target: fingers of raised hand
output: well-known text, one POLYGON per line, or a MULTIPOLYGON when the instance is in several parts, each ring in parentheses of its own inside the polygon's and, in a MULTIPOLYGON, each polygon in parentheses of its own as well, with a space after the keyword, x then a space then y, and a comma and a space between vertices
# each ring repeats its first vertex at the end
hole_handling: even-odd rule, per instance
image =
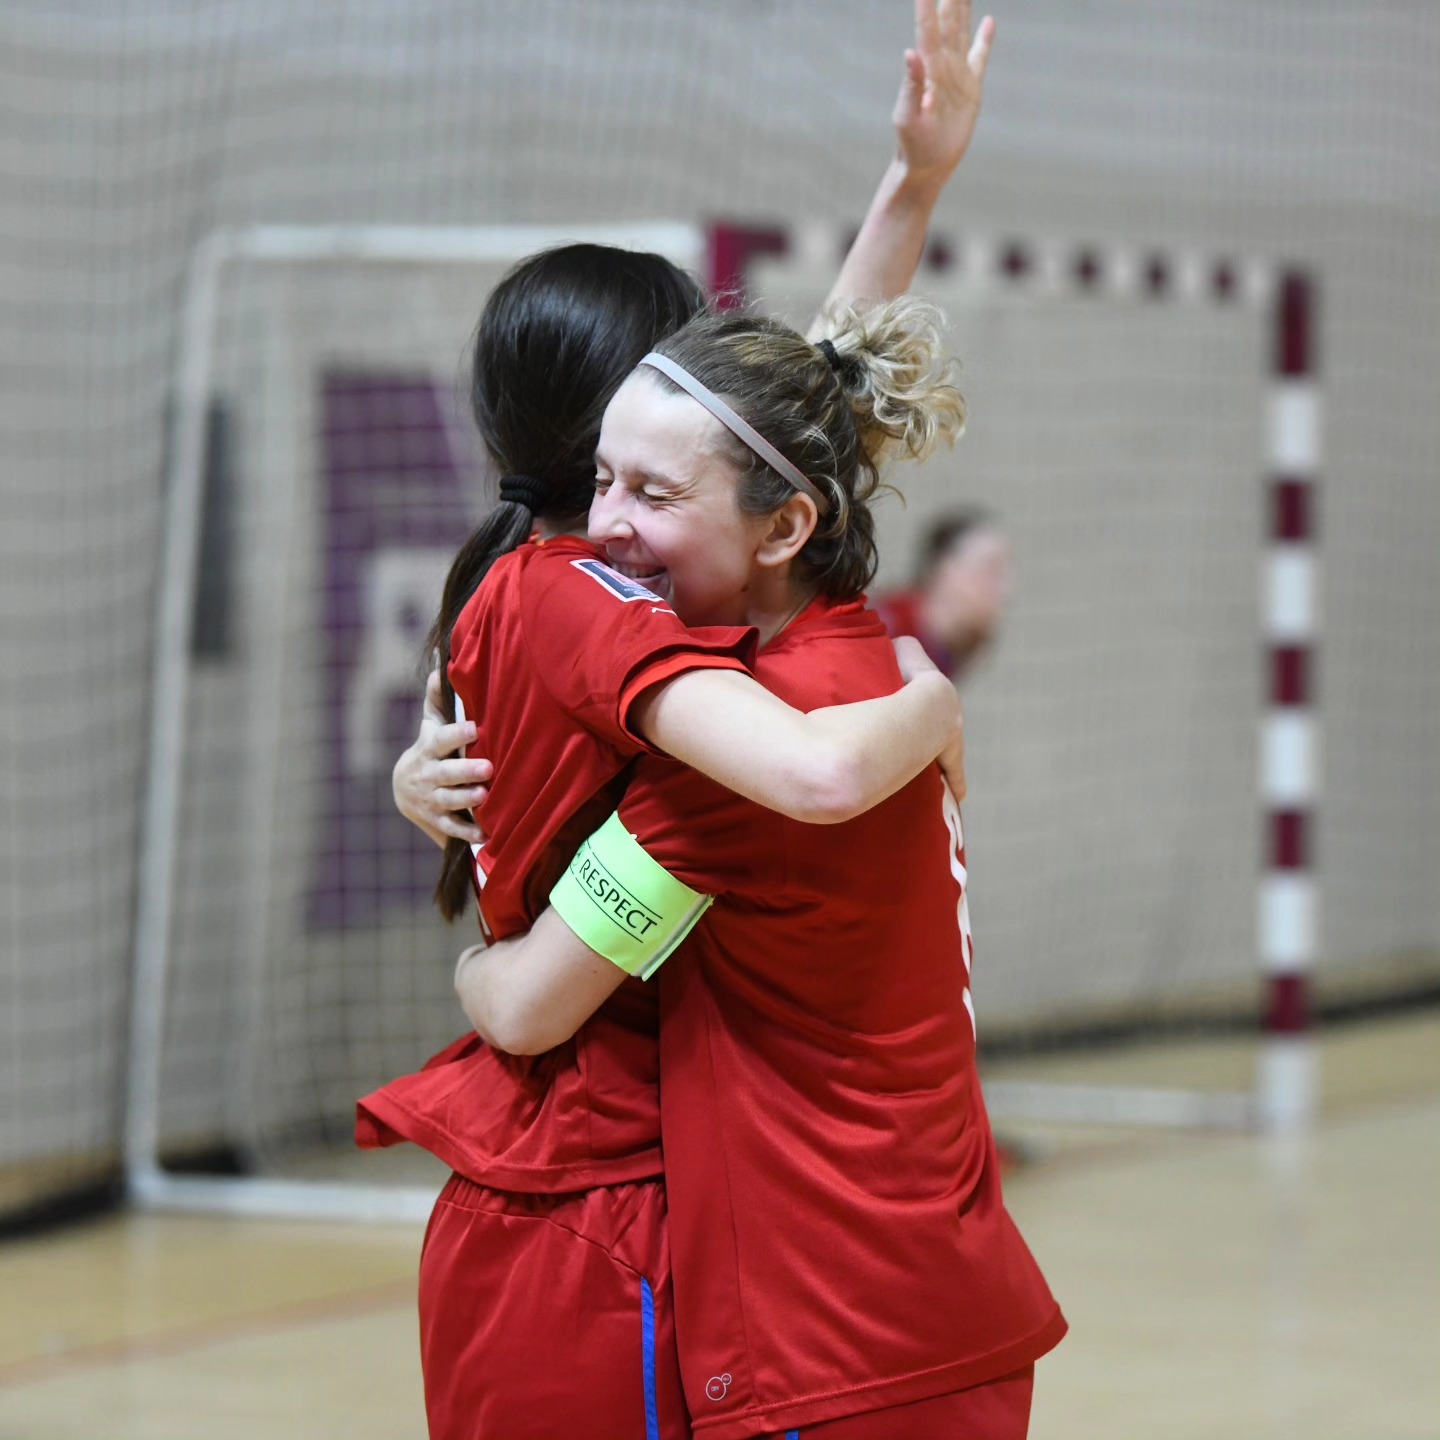
POLYGON ((486 786, 493 779, 494 771, 492 763, 482 758, 438 760, 426 771, 426 778, 438 787, 486 786))
POLYGON ((983 78, 993 42, 996 27, 993 17, 986 16, 982 20, 971 45, 967 59, 968 67, 977 78, 983 78))
POLYGON ((438 813, 470 811, 482 805, 488 797, 490 787, 483 785, 476 786, 460 786, 438 787, 432 792, 432 808, 438 813))
POLYGON ((481 844, 484 837, 463 812, 476 810, 489 796, 489 782, 493 777, 493 766, 486 760, 447 760, 427 764, 423 778, 427 791, 423 796, 422 803, 430 821, 447 834, 481 844))
POLYGON ((939 41, 945 48, 959 54, 964 50, 970 36, 970 0, 939 0, 937 23, 939 41))
POLYGON ((443 695, 440 672, 438 668, 431 670, 427 678, 425 693, 425 707, 427 712, 432 712, 436 716, 443 719, 443 695))
POLYGON ((941 29, 936 10, 936 0, 915 0, 915 22, 917 47, 922 54, 929 55, 937 51, 941 44, 941 29))
POLYGON ((924 59, 915 50, 906 50, 905 55, 905 73, 895 107, 893 121, 896 126, 903 127, 913 124, 920 111, 925 89, 926 68, 924 59))

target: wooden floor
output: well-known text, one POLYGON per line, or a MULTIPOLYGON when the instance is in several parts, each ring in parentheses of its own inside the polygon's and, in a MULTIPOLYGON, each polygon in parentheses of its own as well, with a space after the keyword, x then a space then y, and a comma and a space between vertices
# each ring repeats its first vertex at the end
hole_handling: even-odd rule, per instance
MULTIPOLYGON (((1039 1158, 1007 1182, 1011 1206, 1065 1306, 1073 1333, 1039 1368, 1033 1440, 1432 1440, 1440 1435, 1440 1018, 1432 1015, 1337 1031, 1325 1040, 1326 1113, 1306 1142, 1282 1147, 1252 1138, 1101 1131, 1027 1134, 1039 1158)), ((424 1436, 413 1310, 419 1231, 130 1215, 0 1249, 0 1440, 399 1440, 424 1436)), ((1181 1070, 1203 1069, 1207 1047, 1171 1047, 1181 1070)), ((1213 1046, 1215 1068, 1235 1066, 1233 1047, 1213 1046)), ((1106 1061, 1076 1067, 1092 1080, 1106 1061)), ((1129 1056, 1111 1063, 1123 1072, 1140 1063, 1129 1056)))

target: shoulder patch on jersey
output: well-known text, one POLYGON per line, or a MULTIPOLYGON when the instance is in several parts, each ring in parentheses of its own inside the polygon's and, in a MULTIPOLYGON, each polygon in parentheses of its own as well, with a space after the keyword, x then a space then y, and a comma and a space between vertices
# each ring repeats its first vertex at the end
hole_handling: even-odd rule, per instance
POLYGON ((586 574, 626 604, 639 600, 648 600, 663 605, 663 600, 651 591, 600 561, 592 559, 572 560, 572 566, 586 574))

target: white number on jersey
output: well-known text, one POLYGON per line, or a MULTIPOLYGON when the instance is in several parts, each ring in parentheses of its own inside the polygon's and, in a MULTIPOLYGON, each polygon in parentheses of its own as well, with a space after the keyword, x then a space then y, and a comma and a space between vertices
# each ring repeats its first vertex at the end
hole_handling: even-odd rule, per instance
POLYGON ((976 1030, 975 1010, 969 983, 973 956, 973 949, 968 902, 967 870, 965 865, 963 833, 959 808, 947 783, 943 788, 943 813, 950 840, 949 865, 959 888, 959 899, 957 903, 957 921, 962 943, 962 953, 965 969, 965 985, 962 998, 972 1024, 972 1035, 976 1030))

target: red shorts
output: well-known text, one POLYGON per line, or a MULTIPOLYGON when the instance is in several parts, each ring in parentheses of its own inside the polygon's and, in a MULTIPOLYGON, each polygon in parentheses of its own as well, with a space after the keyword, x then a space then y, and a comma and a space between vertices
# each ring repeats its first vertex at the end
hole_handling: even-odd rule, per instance
POLYGON ((420 1266, 419 1298, 422 1363, 430 1440, 559 1440, 567 1435, 592 1440, 689 1440, 690 1430, 676 1358, 663 1181, 645 1181, 556 1196, 491 1191, 455 1174, 441 1193, 427 1231, 420 1266))
POLYGON ((863 1413, 787 1432, 773 1440, 1026 1440, 1032 1398, 1034 1373, 1033 1364, 1011 1374, 971 1388, 899 1406, 863 1413))

